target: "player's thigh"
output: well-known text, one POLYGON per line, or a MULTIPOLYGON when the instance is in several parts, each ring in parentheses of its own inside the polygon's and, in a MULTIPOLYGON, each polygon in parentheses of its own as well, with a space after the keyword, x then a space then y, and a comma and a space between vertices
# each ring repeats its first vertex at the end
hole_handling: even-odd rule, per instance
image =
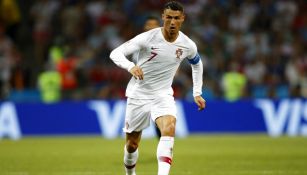
POLYGON ((150 104, 149 100, 145 100, 133 99, 128 98, 127 103, 126 113, 125 120, 125 126, 123 129, 124 132, 128 133, 137 132, 141 131, 146 128, 150 125, 150 104))
POLYGON ((151 116, 153 121, 155 122, 160 130, 162 135, 174 136, 175 132, 176 116, 177 115, 175 101, 173 96, 166 96, 164 97, 156 98, 152 106, 151 112, 152 116, 151 116))
POLYGON ((153 101, 151 109, 151 117, 154 122, 156 121, 156 119, 162 116, 173 116, 176 120, 177 111, 175 101, 173 96, 163 96, 158 98, 153 101))

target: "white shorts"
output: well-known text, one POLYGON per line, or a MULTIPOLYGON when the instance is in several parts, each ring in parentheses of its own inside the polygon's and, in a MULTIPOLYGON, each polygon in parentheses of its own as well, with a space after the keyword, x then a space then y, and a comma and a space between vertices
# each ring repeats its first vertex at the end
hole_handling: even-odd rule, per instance
POLYGON ((175 117, 176 119, 176 108, 175 101, 173 96, 163 96, 165 97, 161 97, 154 99, 137 99, 129 98, 127 99, 127 103, 125 121, 125 125, 123 129, 124 132, 129 133, 133 132, 134 131, 141 131, 146 128, 150 125, 150 117, 154 123, 156 119, 161 116, 167 115, 171 115, 175 117))

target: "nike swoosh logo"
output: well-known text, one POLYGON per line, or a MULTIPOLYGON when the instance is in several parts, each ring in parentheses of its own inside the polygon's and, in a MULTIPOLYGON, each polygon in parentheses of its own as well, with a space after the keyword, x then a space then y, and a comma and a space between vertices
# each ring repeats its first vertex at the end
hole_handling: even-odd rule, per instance
POLYGON ((152 47, 151 48, 152 50, 156 50, 160 48, 152 47))

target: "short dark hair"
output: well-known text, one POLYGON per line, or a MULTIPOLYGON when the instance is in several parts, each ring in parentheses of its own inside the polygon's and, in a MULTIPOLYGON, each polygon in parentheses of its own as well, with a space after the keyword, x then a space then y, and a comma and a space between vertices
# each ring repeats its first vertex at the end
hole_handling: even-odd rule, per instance
POLYGON ((164 9, 162 10, 170 9, 175 11, 179 11, 184 12, 184 10, 183 6, 180 2, 174 1, 170 1, 168 2, 164 5, 164 9))

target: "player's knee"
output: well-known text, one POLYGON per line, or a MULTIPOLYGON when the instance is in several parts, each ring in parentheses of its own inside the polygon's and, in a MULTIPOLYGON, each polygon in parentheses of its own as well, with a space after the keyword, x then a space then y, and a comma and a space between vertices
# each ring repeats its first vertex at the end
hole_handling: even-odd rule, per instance
POLYGON ((163 127, 161 131, 162 136, 174 136, 175 134, 175 123, 172 122, 168 124, 163 127))
POLYGON ((130 153, 135 152, 136 151, 138 147, 138 143, 134 141, 127 141, 126 146, 127 151, 130 153))

